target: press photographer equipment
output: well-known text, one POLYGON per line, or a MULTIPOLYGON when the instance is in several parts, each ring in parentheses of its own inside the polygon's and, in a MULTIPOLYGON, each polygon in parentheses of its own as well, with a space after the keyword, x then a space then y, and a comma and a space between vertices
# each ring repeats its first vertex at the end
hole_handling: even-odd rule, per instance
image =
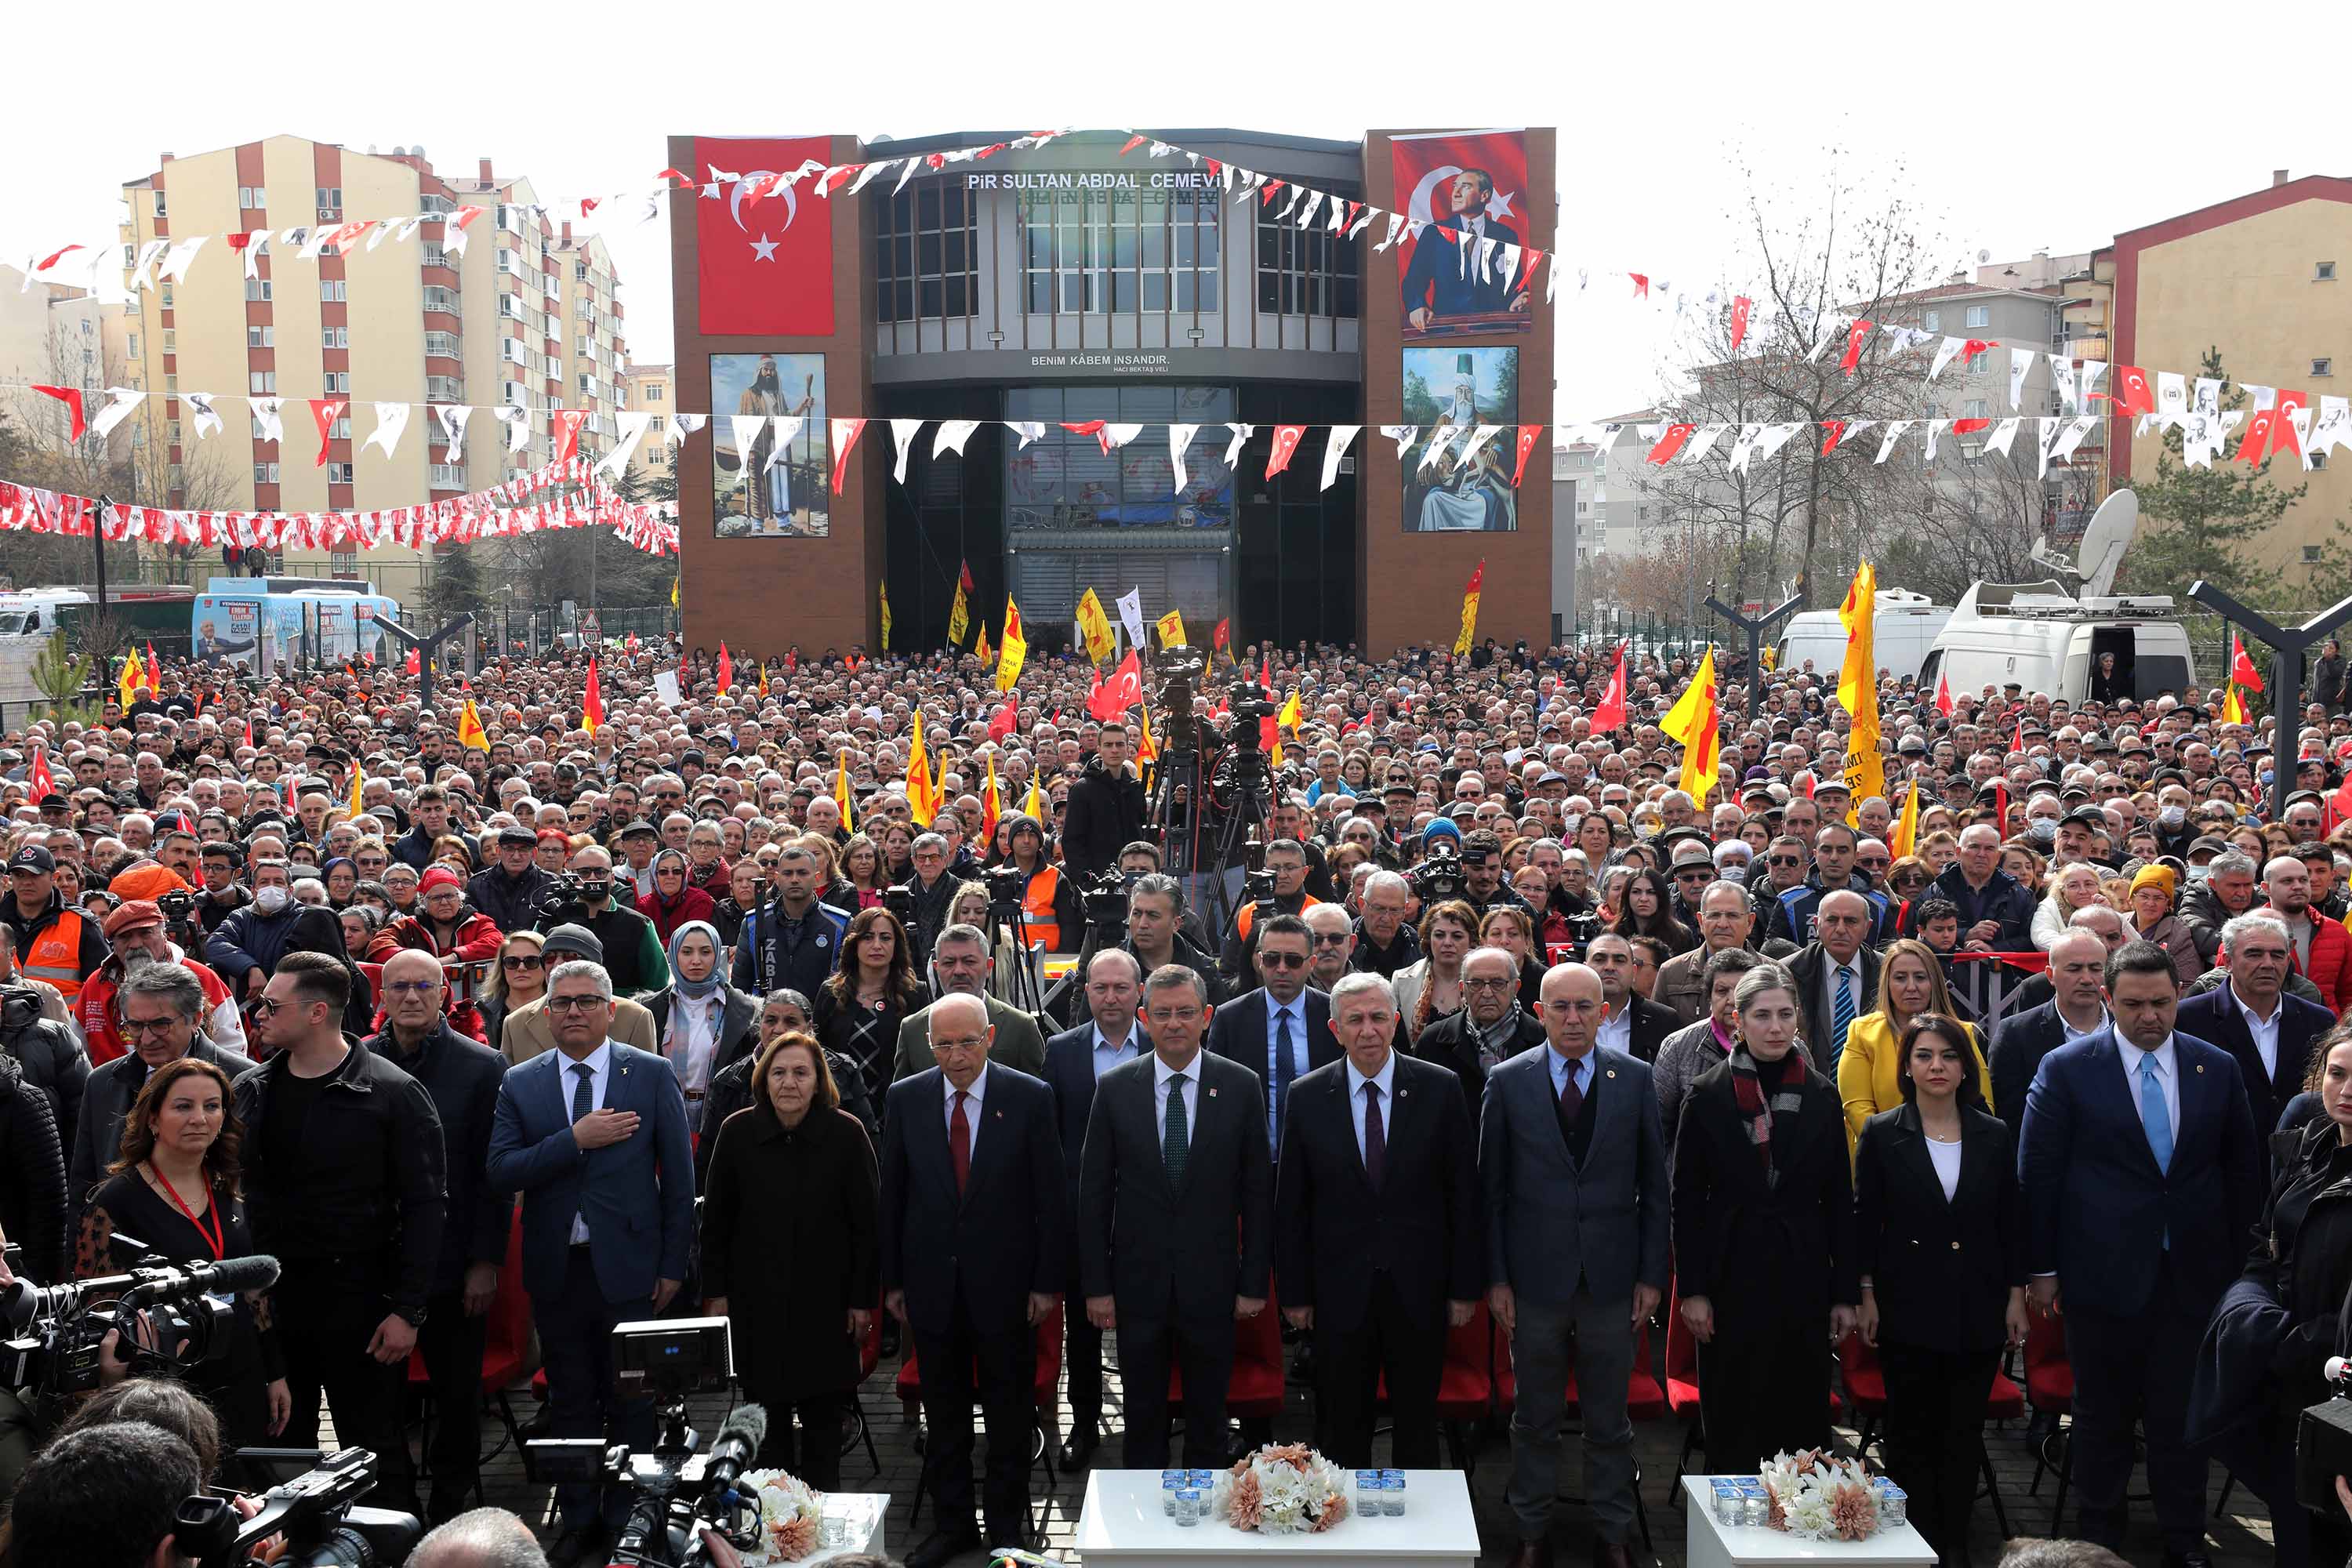
POLYGON ((740 1551, 753 1551, 761 1539, 757 1500, 737 1491, 735 1482, 753 1463, 767 1427, 767 1414, 759 1405, 741 1405, 731 1413, 704 1456, 698 1434, 687 1424, 687 1400, 693 1393, 725 1391, 731 1382, 731 1343, 727 1318, 624 1322, 612 1331, 616 1380, 623 1396, 657 1401, 658 1435, 652 1451, 641 1453, 593 1438, 530 1440, 525 1446, 526 1473, 535 1485, 587 1482, 625 1489, 629 1492, 628 1514, 607 1561, 629 1568, 694 1568, 709 1561, 700 1532, 707 1526, 740 1551))
POLYGON ((1029 875, 1011 863, 982 870, 982 877, 989 900, 986 916, 987 951, 992 955, 999 953, 1002 942, 1009 937, 1013 963, 1006 983, 1011 994, 1003 998, 1013 1006, 1034 1015, 1043 1009, 1042 975, 1031 947, 1032 938, 1024 900, 1029 875))
MULTIPOLYGON (((29 1390, 43 1403, 98 1387, 100 1345, 109 1331, 120 1330, 118 1352, 135 1375, 174 1376, 226 1352, 235 1295, 268 1288, 279 1277, 277 1258, 257 1255, 184 1267, 161 1265, 44 1288, 17 1279, 0 1293, 0 1326, 9 1337, 0 1343, 0 1377, 12 1388, 29 1390)), ((142 1253, 152 1249, 118 1232, 112 1245, 142 1253)))
POLYGON ((2352 1475, 2352 1359, 2344 1354, 2343 1331, 2352 1317, 2352 1296, 2348 1296, 2339 1321, 2338 1352, 2325 1363, 2324 1376, 2334 1391, 2330 1398, 2303 1410, 2297 1421, 2294 1467, 2296 1497, 2302 1507, 2329 1512, 2342 1507, 2335 1490, 2336 1477, 2352 1475))
POLYGON ((1157 767, 1150 821, 1161 830, 1165 870, 1187 883, 1188 895, 1213 931, 1230 927, 1234 901, 1225 884, 1229 872, 1255 868, 1266 831, 1273 781, 1259 727, 1277 712, 1268 690, 1244 679, 1227 689, 1228 723, 1222 729, 1205 725, 1192 715, 1193 683, 1206 667, 1198 650, 1181 646, 1163 650, 1155 663, 1162 682, 1160 698, 1169 715, 1167 742, 1157 767), (1203 835, 1213 822, 1220 825, 1213 850, 1203 850, 1203 835))
POLYGON ((248 1520, 231 1498, 203 1494, 186 1499, 178 1510, 173 1538, 180 1551, 206 1568, 363 1568, 403 1562, 424 1533, 415 1515, 356 1506, 376 1483, 376 1455, 365 1449, 348 1449, 324 1458, 315 1450, 245 1450, 236 1451, 236 1463, 248 1467, 306 1466, 303 1471, 257 1495, 258 1510, 248 1520), (259 1554, 261 1545, 282 1533, 286 1550, 273 1559, 259 1554))

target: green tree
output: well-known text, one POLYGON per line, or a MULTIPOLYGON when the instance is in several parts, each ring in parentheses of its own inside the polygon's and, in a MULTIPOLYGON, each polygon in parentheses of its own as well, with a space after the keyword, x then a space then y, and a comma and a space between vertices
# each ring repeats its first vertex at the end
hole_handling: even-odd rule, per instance
MULTIPOLYGON (((2200 578, 2256 604, 2277 597, 2279 576, 2259 560, 2260 541, 2307 491, 2307 483, 2287 488, 2270 479, 2266 466, 2249 466, 2227 459, 2195 468, 2185 462, 2182 431, 2175 426, 2163 431, 2154 479, 2135 487, 2142 513, 2157 526, 2142 530, 2126 554, 2118 577, 2118 589, 2129 593, 2180 593, 2200 578)), ((2200 374, 2221 381, 2221 405, 2224 410, 2241 409, 2247 400, 2242 389, 2229 382, 2218 348, 2209 348, 2202 359, 2200 374)), ((2337 523, 2333 549, 2344 554, 2343 524, 2337 523)))
POLYGON ((46 700, 44 716, 60 721, 93 722, 100 717, 100 704, 86 700, 84 690, 92 678, 93 658, 87 655, 77 657, 68 648, 66 633, 61 629, 53 635, 31 668, 32 681, 46 700))
POLYGON ((426 595, 426 631, 434 630, 458 615, 469 612, 486 617, 488 600, 475 552, 478 546, 463 544, 446 549, 436 555, 433 581, 426 595))

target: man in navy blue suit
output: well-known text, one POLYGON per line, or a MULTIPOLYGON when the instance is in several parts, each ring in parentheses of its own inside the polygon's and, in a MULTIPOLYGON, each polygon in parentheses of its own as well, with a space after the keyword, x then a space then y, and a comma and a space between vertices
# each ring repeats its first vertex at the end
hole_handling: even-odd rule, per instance
POLYGON ((938 1527, 907 1559, 911 1568, 936 1568, 983 1544, 973 1513, 972 1408, 976 1393, 990 1437, 982 1502, 989 1544, 1044 1550, 1024 1519, 1037 1324, 1051 1312, 1063 1284, 1068 1236, 1067 1192, 1052 1093, 1041 1079, 989 1060, 996 1032, 981 997, 956 992, 928 1009, 926 1028, 937 1066, 898 1079, 887 1092, 881 1163, 881 1280, 886 1308, 908 1326, 913 1339, 929 1435, 927 1471, 938 1527))
POLYGON ((1444 317, 1528 309, 1527 278, 1514 279, 1507 268, 1491 258, 1483 277, 1475 244, 1465 267, 1459 240, 1450 242, 1434 232, 1439 227, 1495 241, 1497 247, 1520 243, 1517 231, 1486 214, 1494 191, 1492 174, 1479 168, 1459 170, 1446 187, 1447 210, 1417 237, 1402 288, 1402 302, 1408 329, 1426 329, 1444 317))
MULTIPOLYGON (((609 1339, 615 1324, 655 1317, 667 1306, 685 1277, 693 1215, 692 1160, 682 1090, 665 1058, 612 1039, 613 982, 601 963, 577 960, 558 966, 550 979, 546 1010, 558 1047, 506 1071, 499 1097, 488 1150, 488 1184, 523 1194, 523 1281, 530 1297, 547 1372, 553 1436, 602 1438, 612 1421, 634 1448, 649 1448, 656 1436, 650 1403, 617 1399, 609 1339)), ((557 1564, 583 1562, 600 1552, 625 1515, 627 1494, 617 1489, 601 1500, 593 1483, 569 1483, 558 1489, 565 1530, 551 1557, 557 1564)))
POLYGON ((1340 1059, 1342 1053, 1330 1029, 1329 998, 1307 984, 1313 933, 1297 915, 1276 914, 1264 921, 1253 958, 1263 985, 1215 1009, 1207 1038, 1208 1052, 1249 1068, 1264 1088, 1269 1156, 1279 1156, 1281 1126, 1292 1084, 1311 1070, 1340 1059))
POLYGON ((2113 1024, 2047 1055, 2029 1089, 2020 1157, 2033 1302, 2043 1311, 2062 1310, 2075 1383, 2074 1465, 2081 1537, 2121 1552, 2136 1421, 2145 1432, 2149 1486, 2163 1535, 2167 1568, 2208 1568, 2202 1542, 2207 1461, 2182 1440, 2190 1375, 2210 1311, 2239 1270, 2263 1197, 2263 1155, 2236 1059, 2221 1047, 2176 1031, 2179 986, 2165 950, 2135 941, 2110 956, 2105 974, 2113 1024))
MULTIPOLYGON (((1142 971, 1135 956, 1123 949, 1110 948, 1094 953, 1083 976, 1088 1021, 1047 1041, 1044 1077, 1054 1094, 1066 1177, 1070 1215, 1077 1214, 1077 1187, 1086 1133, 1097 1082, 1103 1074, 1150 1049, 1136 1021, 1141 996, 1142 971)), ((1103 1384, 1100 1331, 1076 1308, 1065 1312, 1067 1394, 1072 1422, 1060 1451, 1066 1468, 1083 1468, 1099 1440, 1103 1384)), ((1066 1299, 1074 1304, 1084 1300, 1075 1237, 1067 1253, 1066 1299)))

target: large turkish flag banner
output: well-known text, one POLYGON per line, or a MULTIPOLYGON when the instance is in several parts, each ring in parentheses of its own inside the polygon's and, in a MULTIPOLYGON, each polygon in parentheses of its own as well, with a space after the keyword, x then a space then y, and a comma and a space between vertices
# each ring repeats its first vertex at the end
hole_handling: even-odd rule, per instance
POLYGON ((699 331, 706 335, 830 336, 835 329, 832 269, 831 199, 817 197, 815 176, 779 184, 764 196, 757 194, 771 175, 792 174, 810 163, 823 169, 832 150, 829 137, 768 140, 697 138, 694 151, 702 184, 697 191, 697 243, 699 331))
MULTIPOLYGON (((1395 202, 1409 218, 1458 233, 1466 227, 1500 244, 1528 245, 1528 162, 1524 133, 1517 129, 1393 137, 1391 144, 1395 202)), ((1532 323, 1523 310, 1515 321, 1508 314, 1515 291, 1525 289, 1524 279, 1516 283, 1498 262, 1490 260, 1488 275, 1480 277, 1475 249, 1465 268, 1458 242, 1424 230, 1415 237, 1409 227, 1395 247, 1408 337, 1439 327, 1447 318, 1466 319, 1489 329, 1524 330, 1532 323), (1414 310, 1428 312, 1421 322, 1412 320, 1414 310)))

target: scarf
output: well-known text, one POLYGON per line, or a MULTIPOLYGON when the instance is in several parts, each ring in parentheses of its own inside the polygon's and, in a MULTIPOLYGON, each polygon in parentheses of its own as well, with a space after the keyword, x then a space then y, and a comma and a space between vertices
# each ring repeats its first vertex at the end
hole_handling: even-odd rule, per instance
POLYGON ((1783 1114, 1791 1118, 1801 1109, 1804 1063, 1794 1047, 1777 1063, 1758 1063, 1742 1043, 1730 1057, 1736 1105, 1748 1139, 1762 1161, 1768 1189, 1776 1188, 1780 1173, 1776 1162, 1774 1135, 1777 1117, 1783 1114))
POLYGON ((672 989, 683 999, 697 1002, 705 1001, 718 990, 724 979, 723 952, 724 946, 716 929, 708 921, 689 921, 681 923, 672 934, 667 950, 672 975, 672 989), (689 933, 700 932, 721 952, 722 963, 715 964, 709 975, 700 982, 687 982, 678 966, 678 952, 683 941, 689 933))

